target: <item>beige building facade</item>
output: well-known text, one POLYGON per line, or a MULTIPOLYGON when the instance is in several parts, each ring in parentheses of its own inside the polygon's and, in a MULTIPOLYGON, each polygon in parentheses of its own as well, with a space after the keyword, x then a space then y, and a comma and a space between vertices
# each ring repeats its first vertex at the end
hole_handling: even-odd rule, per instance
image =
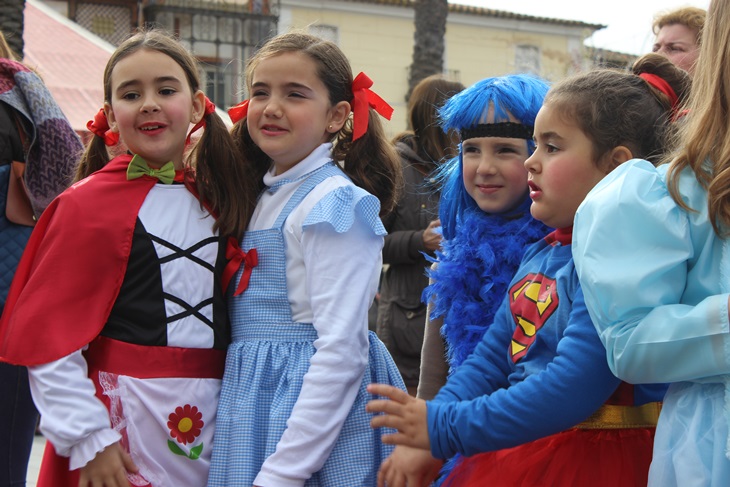
MULTIPOLYGON (((267 37, 293 29, 303 29, 333 41, 341 47, 350 60, 355 75, 362 70, 375 81, 373 89, 395 108, 393 120, 385 126, 390 136, 406 128, 406 97, 414 40, 414 0, 43 0, 44 4, 115 46, 138 26, 150 22, 175 33, 200 61, 206 94, 221 108, 225 109, 247 97, 243 76, 246 60, 267 37)), ((444 75, 468 86, 483 78, 513 73, 534 73, 552 82, 594 64, 595 54, 583 45, 586 38, 605 26, 576 21, 538 17, 450 3, 445 38, 444 75)))
MULTIPOLYGON (((533 73, 553 81, 585 68, 585 53, 584 40, 604 26, 573 21, 541 18, 487 9, 450 4, 445 40, 444 73, 467 86, 483 78, 513 73, 533 73)), ((406 128, 405 96, 408 88, 408 71, 412 57, 414 33, 414 11, 411 3, 402 0, 342 1, 318 0, 281 0, 279 12, 278 32, 285 32, 291 29, 304 29, 333 41, 347 54, 356 75, 361 70, 374 80, 373 89, 395 108, 393 119, 387 126, 388 133, 394 134, 406 128)))

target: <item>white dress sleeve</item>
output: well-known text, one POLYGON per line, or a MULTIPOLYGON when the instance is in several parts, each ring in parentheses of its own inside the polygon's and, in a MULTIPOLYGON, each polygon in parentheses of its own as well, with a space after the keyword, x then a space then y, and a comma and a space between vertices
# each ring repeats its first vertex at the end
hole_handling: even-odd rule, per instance
POLYGON ((353 221, 348 222, 349 228, 336 228, 324 221, 306 226, 301 238, 306 284, 310 294, 313 322, 319 338, 313 343, 316 351, 311 360, 309 369, 304 377, 301 392, 287 423, 287 427, 274 453, 264 463, 254 485, 285 487, 303 486, 306 479, 322 468, 328 457, 356 398, 368 361, 369 344, 367 322, 367 311, 375 293, 382 260, 383 237, 372 230, 372 224, 360 215, 356 215, 353 221))
POLYGON ((629 383, 653 383, 695 380, 730 373, 730 339, 728 317, 728 294, 721 293, 719 271, 723 242, 715 237, 706 216, 706 195, 697 189, 690 206, 698 210, 689 213, 677 205, 669 193, 661 170, 644 161, 630 161, 619 167, 594 188, 579 208, 575 219, 572 249, 576 267, 591 317, 607 350, 608 364, 615 375, 629 383))
POLYGON ((95 457, 97 453, 121 439, 121 435, 112 429, 107 409, 95 395, 95 385, 88 377, 87 364, 80 350, 53 362, 28 368, 30 386, 33 399, 41 417, 40 428, 42 433, 51 443, 58 454, 65 457, 70 457, 70 469, 74 470, 82 467, 95 457))

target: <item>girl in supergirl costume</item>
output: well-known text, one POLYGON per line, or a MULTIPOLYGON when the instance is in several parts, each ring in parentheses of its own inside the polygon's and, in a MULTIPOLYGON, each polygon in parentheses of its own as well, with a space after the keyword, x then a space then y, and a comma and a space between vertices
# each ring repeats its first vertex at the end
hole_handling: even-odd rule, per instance
POLYGON ((245 261, 255 249, 258 263, 248 274, 244 268, 235 279, 236 286, 248 280, 248 288, 230 300, 232 343, 228 350, 209 486, 374 486, 379 465, 392 449, 369 429, 369 416, 365 410, 368 383, 383 381, 405 389, 400 374, 384 346, 368 328, 367 315, 378 285, 384 230, 378 212, 391 210, 397 199, 399 158, 384 134, 376 111, 390 117, 391 108, 368 88, 373 84, 363 73, 353 80, 349 62, 337 45, 304 33, 294 32, 274 37, 249 61, 246 72, 250 99, 232 113, 238 120, 233 132, 244 153, 244 165, 256 177, 261 189, 258 204, 242 242, 241 260, 245 261))
MULTIPOLYGON (((475 348, 490 325, 526 249, 549 233, 550 229, 530 215, 530 199, 524 162, 534 149, 531 129, 549 86, 542 80, 530 75, 511 75, 481 80, 448 100, 439 113, 442 129, 457 131, 461 138, 458 157, 445 164, 437 175, 442 191, 439 213, 444 240, 429 274, 432 281, 423 294, 430 311, 423 347, 418 397, 428 400, 433 398, 446 381, 447 372, 452 374, 475 348)), ((399 475, 407 478, 415 465, 404 446, 398 446, 382 469, 382 476, 393 483, 399 475)), ((442 468, 441 477, 445 476, 459 459, 457 455, 442 468)), ((441 464, 434 460, 434 469, 441 464)))
POLYGON ((226 262, 222 238, 242 231, 251 207, 237 190, 247 182, 238 163, 235 144, 199 87, 197 63, 179 42, 157 30, 137 33, 122 43, 109 59, 104 76, 104 107, 89 126, 95 136, 80 162, 79 177, 87 176, 56 198, 38 221, 15 277, 0 324, 0 354, 5 362, 28 365, 33 398, 42 416, 40 429, 49 441, 41 468, 38 486, 205 486, 211 454, 213 431, 229 329, 220 275, 226 262), (194 169, 184 157, 191 122, 206 128, 194 151, 194 169), (108 161, 105 143, 115 145, 120 138, 129 152, 108 161))
POLYGON ((670 381, 657 427, 648 485, 655 487, 716 486, 730 485, 730 319, 728 312, 730 293, 730 208, 728 175, 730 167, 730 129, 727 116, 730 88, 730 0, 712 0, 703 31, 699 58, 695 66, 688 113, 680 124, 682 131, 676 151, 668 156, 668 164, 654 167, 645 161, 630 161, 603 180, 588 196, 576 215, 574 255, 577 272, 584 286, 587 306, 607 352, 609 367, 619 377, 628 381, 670 381))
POLYGON ((386 441, 429 449, 435 458, 448 458, 459 452, 466 456, 443 483, 452 486, 596 485, 601 486, 642 486, 646 484, 656 421, 665 386, 624 384, 609 371, 604 349, 590 319, 571 256, 572 217, 585 196, 610 170, 634 156, 660 158, 672 126, 670 120, 677 100, 688 88, 688 76, 661 56, 652 53, 638 60, 633 74, 609 70, 597 70, 566 79, 551 88, 535 121, 536 150, 524 164, 528 171, 532 216, 557 230, 527 250, 494 321, 471 356, 453 374, 434 400, 427 403, 381 386, 371 386, 370 392, 391 396, 391 401, 377 400, 369 403, 368 410, 387 414, 373 417, 372 426, 395 426, 400 432, 386 441))

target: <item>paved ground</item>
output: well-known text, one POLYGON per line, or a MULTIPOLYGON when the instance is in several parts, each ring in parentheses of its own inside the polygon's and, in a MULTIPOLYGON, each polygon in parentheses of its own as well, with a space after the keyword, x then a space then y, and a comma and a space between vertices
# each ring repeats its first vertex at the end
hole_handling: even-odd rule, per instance
POLYGON ((45 444, 45 437, 36 434, 30 458, 27 479, 27 487, 35 487, 45 444))

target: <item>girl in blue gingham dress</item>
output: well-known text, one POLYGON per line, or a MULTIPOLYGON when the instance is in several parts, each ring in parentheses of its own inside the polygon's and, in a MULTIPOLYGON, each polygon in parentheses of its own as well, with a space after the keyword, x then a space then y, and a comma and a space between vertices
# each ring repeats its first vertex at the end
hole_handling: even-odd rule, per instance
POLYGON ((358 111, 385 110, 360 76, 353 81, 346 59, 335 45, 308 35, 295 33, 278 36, 265 45, 249 63, 247 74, 251 98, 230 113, 238 119, 234 132, 244 151, 244 163, 261 182, 259 201, 239 249, 230 249, 229 257, 244 264, 231 282, 229 303, 232 331, 218 413, 209 486, 314 486, 345 487, 376 486, 378 467, 393 449, 380 441, 384 433, 370 428, 365 405, 370 398, 365 386, 380 381, 405 389, 396 366, 384 346, 367 327, 367 312, 378 287, 384 231, 379 215, 381 203, 389 208, 394 202, 399 160, 385 139, 377 117, 358 117, 358 111), (332 158, 342 156, 344 167, 364 166, 356 185, 332 158), (387 177, 377 185, 362 177, 371 169, 387 177), (341 73, 324 84, 317 73, 341 73), (349 145, 347 155, 337 151, 343 140, 349 145), (362 95, 365 105, 357 104, 362 95))

